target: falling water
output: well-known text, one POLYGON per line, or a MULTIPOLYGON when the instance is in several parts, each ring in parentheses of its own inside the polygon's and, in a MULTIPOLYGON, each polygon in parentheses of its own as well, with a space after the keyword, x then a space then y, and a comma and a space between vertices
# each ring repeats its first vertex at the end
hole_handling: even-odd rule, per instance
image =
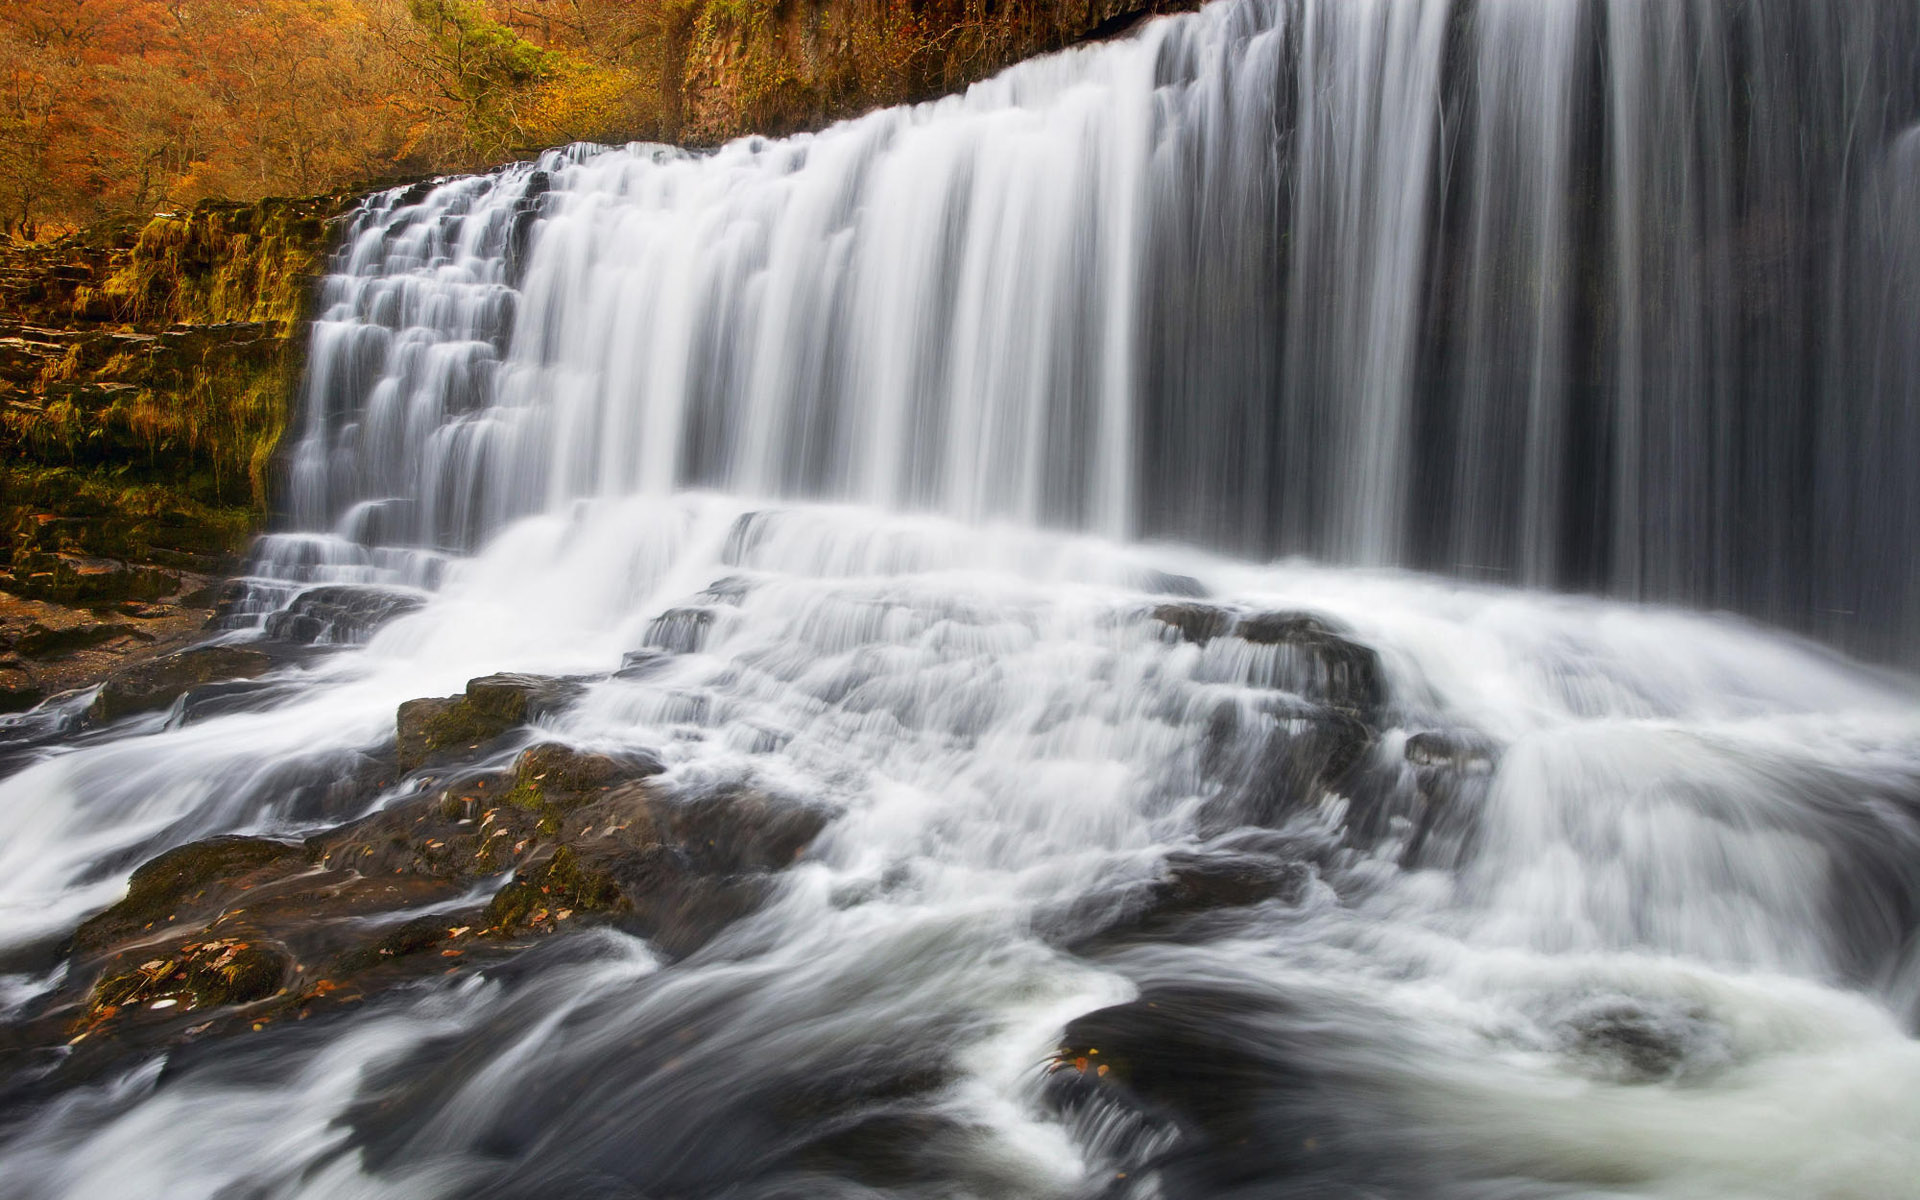
MULTIPOLYGON (((224 636, 273 639, 272 613, 320 584, 424 605, 282 673, 273 704, 202 719, 182 710, 59 741, 60 704, 11 726, 30 761, 0 785, 0 945, 30 954, 118 896, 130 867, 162 848, 223 831, 309 832, 360 813, 327 783, 392 735, 394 705, 502 669, 589 678, 545 736, 659 756, 673 789, 733 781, 831 806, 837 819, 766 907, 685 962, 612 930, 565 936, 503 971, 393 997, 348 1017, 133 1063, 111 1082, 0 1093, 0 1195, 378 1196, 737 1196, 1920 1197, 1920 711, 1910 678, 1859 665, 1798 632, 1899 663, 1920 657, 1920 484, 1920 5, 1908 0, 1228 0, 1113 42, 1030 62, 948 100, 710 153, 577 146, 510 169, 377 195, 355 215, 321 295, 280 531, 263 540, 224 636), (1062 1096, 1042 1064, 1074 1019, 1140 995, 1163 1004, 1167 1054, 1198 1062, 1195 1089, 1250 1113, 1240 1141, 1195 1149, 1179 1115, 1062 1096), (1181 855, 1249 856, 1299 872, 1295 893, 1155 937, 1101 941, 1101 923, 1181 855), (1378 656, 1381 691, 1352 715, 1286 646, 1178 636, 1166 604, 1238 614, 1306 613, 1378 656), (1328 729, 1363 729, 1351 767, 1317 773, 1308 760, 1328 729), (691 606, 703 633, 660 656, 655 620, 691 606)), ((0 1002, 19 1007, 59 981, 38 968, 8 977, 0 1002)))

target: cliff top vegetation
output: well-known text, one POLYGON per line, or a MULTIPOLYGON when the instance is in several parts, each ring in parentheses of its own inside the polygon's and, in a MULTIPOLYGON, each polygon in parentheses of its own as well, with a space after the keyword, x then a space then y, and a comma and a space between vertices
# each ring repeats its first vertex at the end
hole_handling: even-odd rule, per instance
POLYGON ((1191 0, 485 0, 9 0, 0 6, 0 233, 27 240, 44 239, 107 220, 181 209, 199 200, 316 194, 361 181, 479 168, 575 140, 716 142, 745 132, 781 133, 872 107, 957 88, 1006 64, 1161 7, 1191 7, 1191 0))

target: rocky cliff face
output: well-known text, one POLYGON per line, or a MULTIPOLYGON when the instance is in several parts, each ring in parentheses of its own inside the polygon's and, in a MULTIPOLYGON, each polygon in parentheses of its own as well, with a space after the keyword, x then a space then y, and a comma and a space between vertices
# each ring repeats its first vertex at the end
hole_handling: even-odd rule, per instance
POLYGON ((688 143, 715 143, 748 133, 781 134, 818 126, 881 106, 930 98, 960 89, 1022 59, 1082 42, 1115 35, 1152 14, 1197 9, 1200 0, 706 0, 689 8, 678 74, 678 120, 668 123, 688 143))
POLYGON ((0 712, 24 707, 60 690, 89 682, 126 659, 180 643, 201 628, 216 577, 229 570, 266 511, 271 460, 288 415, 313 285, 333 239, 332 220, 352 206, 351 193, 243 204, 206 203, 185 214, 161 214, 144 226, 117 224, 49 245, 0 242, 0 627, 0 712))

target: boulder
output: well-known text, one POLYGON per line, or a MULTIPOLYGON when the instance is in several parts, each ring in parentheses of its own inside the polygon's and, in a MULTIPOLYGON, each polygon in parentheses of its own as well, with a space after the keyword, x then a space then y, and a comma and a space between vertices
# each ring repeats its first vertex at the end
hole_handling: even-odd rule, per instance
POLYGON ((506 794, 506 802, 540 817, 542 830, 556 834, 563 815, 600 797, 617 783, 650 777, 665 771, 657 759, 640 755, 616 756, 583 752, 564 744, 548 742, 531 747, 519 756, 514 767, 512 789, 506 794))
POLYGON ((336 585, 313 588, 299 594, 287 607, 266 617, 263 630, 270 639, 303 644, 351 644, 364 642, 383 625, 424 605, 426 599, 419 594, 378 587, 336 585))
POLYGON ((285 953, 274 947, 237 939, 220 939, 185 943, 131 969, 103 978, 93 991, 87 1020, 94 1025, 113 1018, 121 1009, 139 1007, 155 1011, 174 1009, 176 1015, 199 1010, 252 1003, 272 996, 279 991, 292 963, 285 953))
MULTIPOLYGON (((527 748, 509 769, 451 766, 382 810, 295 844, 254 837, 218 837, 167 851, 134 871, 126 898, 82 926, 72 939, 68 989, 47 1002, 41 1046, 83 1045, 62 1071, 108 1072, 121 1055, 349 1005, 397 984, 504 961, 540 937, 589 923, 612 923, 652 939, 663 954, 686 955, 765 900, 773 874, 802 856, 832 814, 744 787, 676 797, 659 785, 660 761, 643 753, 596 753, 549 742, 527 748), (509 872, 504 885, 487 898, 488 883, 509 872)), ((553 680, 489 676, 458 697, 468 721, 520 719, 571 692, 553 680)))
POLYGON ((1233 636, 1254 645, 1281 649, 1267 677, 1254 681, 1257 685, 1289 690, 1314 701, 1371 719, 1384 701, 1385 691, 1378 656, 1372 649, 1353 642, 1323 619, 1304 613, 1271 612, 1242 616, 1233 627, 1233 636))
POLYGON ((556 849, 521 866, 512 882, 496 896, 486 918, 490 927, 500 931, 550 928, 558 921, 586 914, 604 914, 621 927, 652 940, 663 953, 676 956, 692 952, 728 924, 755 909, 765 898, 773 874, 799 859, 832 817, 827 810, 749 789, 731 789, 691 798, 670 798, 644 782, 621 785, 566 813, 560 822, 556 849))
POLYGON ((1280 854, 1233 844, 1216 844, 1202 849, 1175 851, 1165 857, 1155 878, 1088 895, 1040 921, 1052 941, 1076 953, 1091 953, 1106 947, 1139 939, 1176 936, 1185 940, 1196 936, 1195 918, 1252 907, 1270 901, 1298 904, 1314 876, 1307 864, 1280 854))
MULTIPOLYGON (((1101 1165, 1119 1175, 1151 1174, 1155 1194, 1198 1197, 1243 1194, 1246 1180, 1261 1179, 1278 1195, 1322 1195, 1330 1166, 1361 1160, 1380 1147, 1378 1130, 1360 1118, 1361 1141, 1345 1128, 1354 1111, 1352 1081, 1321 1079, 1322 1063, 1338 1061, 1325 1044, 1342 1036, 1338 1026, 1298 1013, 1279 995, 1225 981, 1146 983, 1138 999, 1085 1014, 1065 1026, 1042 1093, 1101 1165)), ((1391 1187, 1380 1194, 1418 1194, 1391 1187)))
POLYGON ((173 848, 133 871, 125 899, 83 924, 73 937, 76 949, 94 949, 118 938, 134 936, 174 915, 181 906, 217 888, 221 894, 247 877, 305 861, 303 846, 259 837, 224 836, 173 848))
POLYGON ((397 758, 402 771, 412 771, 433 763, 457 760, 510 731, 572 703, 583 689, 578 681, 518 674, 498 674, 470 680, 463 695, 412 700, 401 704, 396 715, 397 758))
POLYGON ((1181 640, 1203 646, 1215 638, 1224 636, 1233 625, 1233 615, 1221 608, 1195 603, 1169 603, 1156 606, 1152 611, 1153 618, 1174 631, 1181 640))
POLYGON ((136 713, 165 708, 194 687, 218 681, 256 678, 273 668, 273 659, 262 650, 240 646, 212 646, 186 650, 131 666, 111 676, 101 687, 87 712, 93 721, 108 721, 136 713))

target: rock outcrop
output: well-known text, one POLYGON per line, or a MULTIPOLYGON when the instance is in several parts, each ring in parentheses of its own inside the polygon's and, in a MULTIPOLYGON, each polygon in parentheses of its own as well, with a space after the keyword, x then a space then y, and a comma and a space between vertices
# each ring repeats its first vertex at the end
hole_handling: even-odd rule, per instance
POLYGON ((184 214, 161 214, 148 224, 112 223, 48 246, 0 240, 0 602, 0 709, 16 710, 185 644, 212 613, 212 584, 229 572, 267 511, 271 466, 298 372, 313 286, 334 240, 333 218, 350 209, 355 196, 343 194, 245 204, 207 202, 184 214))
MULTIPOLYGON (((484 967, 567 929, 605 923, 645 937, 664 955, 689 955, 768 898, 774 876, 801 858, 834 814, 822 807, 743 787, 690 790, 665 784, 660 761, 639 752, 601 752, 543 740, 529 724, 579 692, 572 680, 500 674, 475 680, 457 697, 408 702, 396 717, 396 753, 429 726, 459 734, 415 757, 400 795, 372 814, 300 841, 226 835, 171 849, 134 871, 124 899, 81 925, 69 942, 69 984, 0 1036, 13 1049, 83 1074, 144 1047, 252 1030, 363 1000, 410 981, 484 967)), ((129 671, 128 686, 149 702, 214 668, 243 671, 260 664, 228 658, 245 650, 213 646, 129 671)))

